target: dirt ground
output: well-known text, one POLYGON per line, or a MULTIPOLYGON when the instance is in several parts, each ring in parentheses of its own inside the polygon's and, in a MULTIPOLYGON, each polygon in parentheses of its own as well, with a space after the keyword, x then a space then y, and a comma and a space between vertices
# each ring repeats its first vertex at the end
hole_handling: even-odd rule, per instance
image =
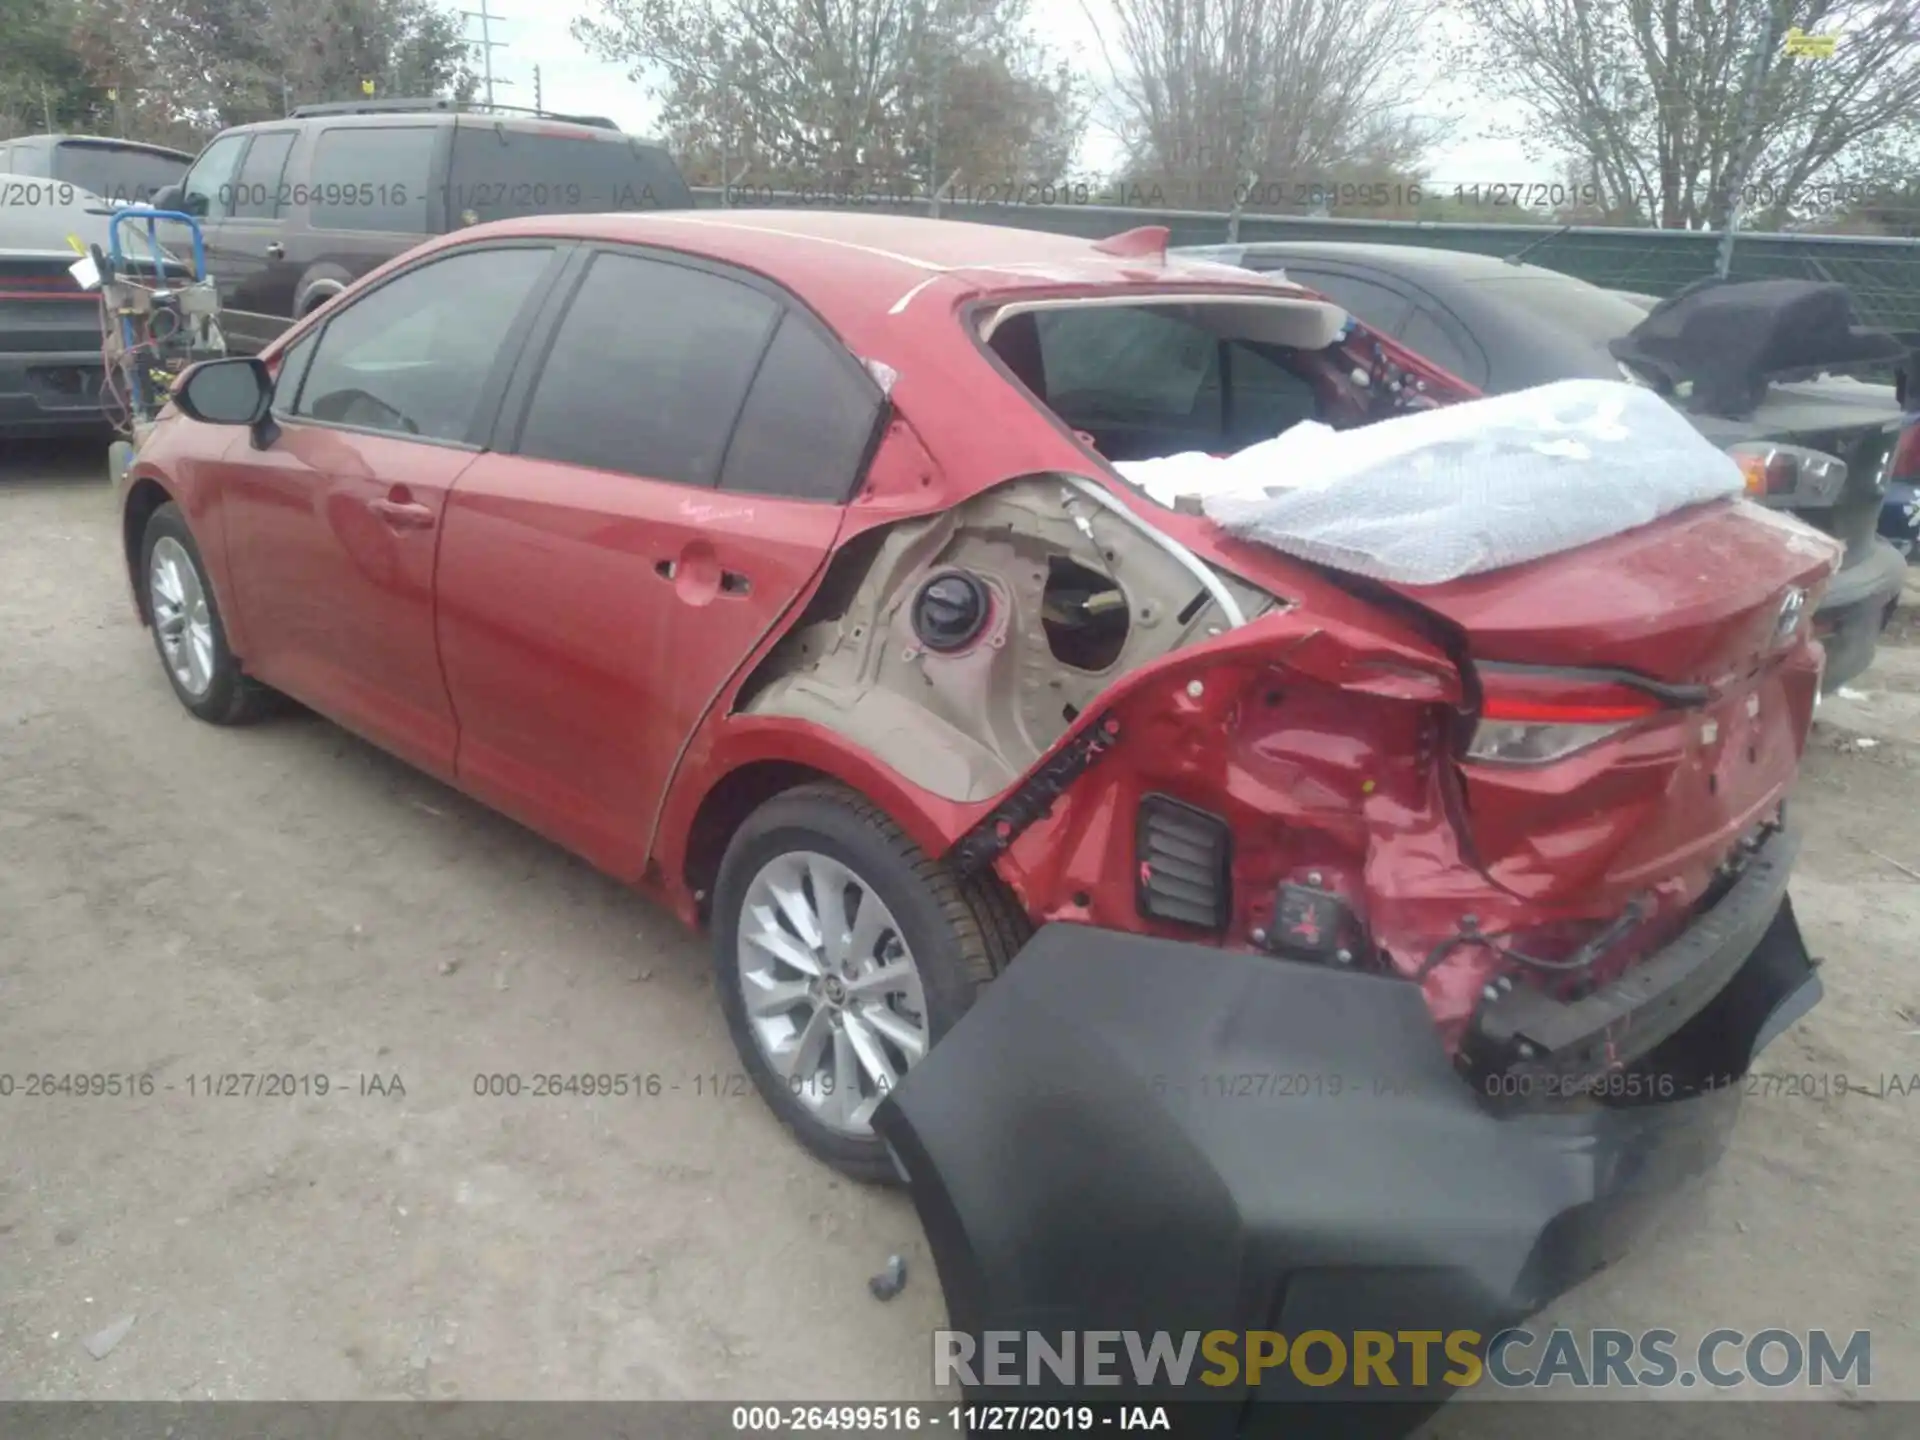
MULTIPOLYGON (((0 1063, 0 1072, 153 1075, 153 1095, 0 1099, 0 1399, 930 1398, 928 1331, 944 1322, 941 1296, 910 1203, 838 1181, 796 1149, 744 1087, 709 988, 706 951, 662 913, 548 845, 304 712, 240 732, 195 723, 176 705, 132 611, 97 447, 29 447, 0 455, 0 1063), (551 1071, 660 1075, 657 1097, 558 1101, 477 1096, 475 1076, 551 1071), (236 1071, 328 1079, 326 1096, 205 1097, 203 1077, 236 1071), (891 1305, 872 1299, 865 1282, 896 1251, 908 1260, 909 1286, 891 1305), (98 1361, 83 1342, 130 1314, 133 1328, 98 1361)), ((1797 803, 1809 834, 1793 894, 1812 947, 1826 959, 1827 1000, 1765 1056, 1766 1071, 1819 1083, 1750 1098, 1723 1169, 1633 1255, 1556 1306, 1550 1320, 1697 1336, 1715 1327, 1871 1330, 1874 1399, 1920 1399, 1920 1253, 1911 1230, 1920 1181, 1920 1096, 1897 1083, 1920 1074, 1920 632, 1901 625, 1858 696, 1826 704, 1797 803)), ((1454 1405, 1428 1432, 1462 1440, 1519 1432, 1503 1405, 1454 1405)), ((1867 1411, 1849 1405, 1823 1433, 1845 1434, 1867 1411)))

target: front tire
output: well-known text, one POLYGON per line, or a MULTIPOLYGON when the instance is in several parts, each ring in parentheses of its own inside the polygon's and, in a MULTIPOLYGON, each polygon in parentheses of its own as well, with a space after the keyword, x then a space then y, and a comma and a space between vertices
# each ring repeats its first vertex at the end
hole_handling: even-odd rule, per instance
POLYGON ((271 693, 245 675, 230 650, 219 609, 201 554, 178 506, 170 501, 156 509, 149 519, 142 544, 142 572, 148 616, 163 671, 181 704, 198 719, 229 726, 254 720, 267 709, 271 693))
POLYGON ((995 880, 963 879, 919 850, 882 811, 850 789, 817 783, 780 794, 749 816, 730 842, 714 889, 715 984, 735 1047, 768 1106, 809 1150, 841 1172, 866 1183, 898 1180, 893 1162, 871 1126, 871 1112, 904 1074, 965 1012, 1026 938, 1027 925, 995 880))

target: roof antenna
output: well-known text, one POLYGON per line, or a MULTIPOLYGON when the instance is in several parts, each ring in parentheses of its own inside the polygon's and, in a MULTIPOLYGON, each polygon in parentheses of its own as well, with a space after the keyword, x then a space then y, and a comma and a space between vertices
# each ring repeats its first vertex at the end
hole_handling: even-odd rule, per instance
POLYGON ((1098 253, 1125 258, 1136 258, 1157 255, 1165 262, 1170 232, 1167 226, 1148 225, 1134 228, 1095 243, 1092 248, 1098 253))
POLYGON ((1569 223, 1531 242, 1513 254, 1504 257, 1504 263, 1515 265, 1522 263, 1524 257, 1541 247, 1571 231, 1575 226, 1569 223))

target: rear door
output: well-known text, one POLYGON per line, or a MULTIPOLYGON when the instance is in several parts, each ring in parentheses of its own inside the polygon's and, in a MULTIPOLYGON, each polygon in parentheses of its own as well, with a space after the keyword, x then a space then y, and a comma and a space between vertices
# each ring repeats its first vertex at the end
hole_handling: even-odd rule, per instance
POLYGON ((636 878, 645 866, 655 817, 685 744, 735 670, 809 583, 833 545, 886 406, 878 388, 831 334, 780 291, 750 276, 664 254, 608 248, 585 251, 580 275, 548 333, 529 340, 530 363, 503 404, 495 449, 462 475, 447 508, 436 586, 440 659, 461 727, 458 778, 463 787, 616 874, 636 878))
POLYGON ((223 308, 220 325, 235 348, 249 353, 261 349, 284 328, 291 299, 291 285, 286 279, 282 186, 284 172, 298 132, 292 127, 252 132, 233 181, 227 186, 220 214, 205 229, 209 268, 220 278, 223 308))

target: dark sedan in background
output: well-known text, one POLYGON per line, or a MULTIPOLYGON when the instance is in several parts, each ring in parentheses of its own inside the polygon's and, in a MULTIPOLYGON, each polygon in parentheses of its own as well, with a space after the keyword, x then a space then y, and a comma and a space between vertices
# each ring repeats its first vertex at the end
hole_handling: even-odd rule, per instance
MULTIPOLYGON (((1191 249, 1187 254, 1262 272, 1278 272, 1333 299, 1351 314, 1491 395, 1567 379, 1645 380, 1616 359, 1612 346, 1649 318, 1655 298, 1608 290, 1550 269, 1489 256, 1423 247, 1315 242, 1267 242, 1191 249)), ((1742 448, 1760 502, 1791 511, 1847 544, 1846 560, 1816 618, 1828 655, 1825 688, 1837 688, 1869 667, 1878 637, 1900 596, 1905 562, 1898 548, 1876 535, 1902 416, 1894 388, 1835 375, 1772 384, 1759 405, 1737 419, 1681 405, 1698 430, 1722 446, 1742 448)))

